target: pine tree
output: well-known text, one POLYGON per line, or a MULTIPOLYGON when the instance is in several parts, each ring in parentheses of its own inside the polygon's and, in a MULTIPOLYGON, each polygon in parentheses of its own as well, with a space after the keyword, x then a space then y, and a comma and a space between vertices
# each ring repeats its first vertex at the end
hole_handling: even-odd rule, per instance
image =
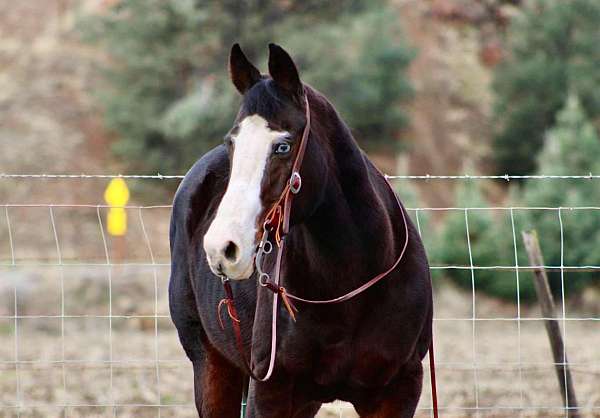
MULTIPOLYGON (((431 254, 432 264, 469 266, 472 258, 473 264, 484 269, 475 269, 472 277, 470 269, 450 269, 436 272, 436 276, 447 277, 461 287, 470 290, 474 281, 476 291, 515 302, 517 292, 515 272, 485 268, 499 265, 506 266, 515 265, 515 243, 519 267, 530 264, 521 239, 521 231, 533 229, 537 231, 546 266, 561 266, 561 221, 564 266, 600 265, 600 252, 595 250, 600 247, 600 211, 589 209, 568 209, 573 207, 600 206, 600 186, 597 180, 545 180, 531 179, 524 184, 522 190, 513 187, 509 201, 528 209, 514 209, 512 219, 508 210, 496 211, 488 209, 468 211, 469 229, 469 239, 467 241, 465 211, 454 211, 448 215, 431 254), (557 208, 562 208, 560 217, 557 208)), ((572 94, 568 98, 565 107, 558 113, 556 126, 548 131, 538 159, 538 169, 535 174, 556 175, 587 175, 591 173, 600 173, 600 139, 576 95, 572 94)), ((598 282, 599 274, 565 269, 564 274, 565 295, 569 296, 589 285, 598 282)), ((486 208, 488 204, 477 184, 467 183, 458 188, 456 201, 468 208, 486 208)), ((535 300, 536 296, 531 274, 521 271, 519 285, 520 300, 524 302, 535 300)), ((556 295, 560 295, 562 288, 560 271, 552 271, 549 275, 551 288, 556 295)))
MULTIPOLYGON (((546 265, 561 266, 561 220, 562 224, 564 255, 564 265, 571 266, 600 265, 600 254, 597 250, 600 246, 600 211, 588 209, 569 210, 573 207, 600 206, 600 185, 597 180, 573 180, 531 180, 525 183, 522 200, 528 206, 543 207, 564 207, 560 214, 555 210, 534 210, 529 213, 528 227, 537 230, 540 238, 540 244, 546 260, 546 265)), ((600 139, 594 127, 588 119, 578 97, 573 94, 569 96, 566 106, 558 114, 556 126, 548 132, 544 146, 538 160, 538 174, 567 175, 586 175, 590 173, 600 173, 600 139)), ((597 273, 569 271, 565 274, 565 290, 575 292, 599 277, 597 273)), ((561 288, 560 273, 555 272, 551 274, 552 286, 556 292, 561 288)))
POLYGON ((494 90, 497 97, 495 107, 496 124, 498 128, 494 142, 494 151, 499 172, 513 174, 528 174, 536 170, 535 156, 543 145, 545 131, 555 124, 557 112, 564 106, 568 91, 573 91, 578 95, 587 114, 593 119, 600 116, 600 70, 600 2, 596 0, 536 0, 509 29, 509 56, 496 70, 494 84, 494 90))

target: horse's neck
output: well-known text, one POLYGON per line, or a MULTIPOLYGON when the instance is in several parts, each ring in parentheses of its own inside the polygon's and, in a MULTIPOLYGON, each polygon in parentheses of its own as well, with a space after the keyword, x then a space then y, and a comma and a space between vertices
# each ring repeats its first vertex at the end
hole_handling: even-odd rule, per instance
POLYGON ((383 270, 390 263, 395 251, 395 241, 388 208, 378 189, 383 179, 364 157, 342 121, 334 134, 338 136, 332 142, 333 158, 337 166, 329 174, 326 185, 325 198, 311 217, 300 228, 296 243, 304 249, 300 253, 304 258, 303 263, 312 277, 320 277, 328 282, 321 284, 327 294, 330 290, 337 296, 338 290, 331 280, 334 274, 336 279, 344 280, 344 284, 336 283, 346 290, 356 286, 383 270))

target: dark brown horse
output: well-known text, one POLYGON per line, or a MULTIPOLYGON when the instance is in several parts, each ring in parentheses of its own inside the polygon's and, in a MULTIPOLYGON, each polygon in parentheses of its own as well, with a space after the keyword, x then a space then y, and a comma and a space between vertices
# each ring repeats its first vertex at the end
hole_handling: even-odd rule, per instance
MULTIPOLYGON (((279 45, 269 45, 269 76, 260 74, 235 44, 230 55, 231 81, 244 98, 233 127, 225 137, 225 143, 202 157, 187 174, 175 197, 171 225, 172 268, 169 291, 171 315, 184 348, 193 365, 196 404, 200 417, 238 418, 244 390, 248 393, 247 417, 313 417, 323 403, 338 399, 351 402, 362 417, 413 417, 422 387, 422 360, 430 346, 432 329, 432 300, 428 261, 418 234, 382 175, 362 152, 336 110, 323 95, 300 81, 295 63, 279 45), (295 323, 281 302, 277 308, 278 325, 274 374, 265 382, 248 378, 248 369, 234 337, 236 318, 246 354, 251 348, 252 370, 260 376, 266 374, 271 356, 272 301, 277 295, 259 285, 254 259, 267 212, 278 201, 288 182, 305 130, 307 141, 301 171, 301 191, 294 197, 281 265, 281 283, 290 294, 313 300, 333 299, 352 291, 393 266, 402 252, 402 259, 385 278, 344 303, 328 304, 295 303, 298 311, 295 323), (229 277, 238 314, 232 319, 223 314, 225 327, 220 326, 216 307, 226 296, 220 278, 229 277), (311 123, 307 124, 308 104, 311 123)), ((267 259, 267 269, 275 263, 267 259)))

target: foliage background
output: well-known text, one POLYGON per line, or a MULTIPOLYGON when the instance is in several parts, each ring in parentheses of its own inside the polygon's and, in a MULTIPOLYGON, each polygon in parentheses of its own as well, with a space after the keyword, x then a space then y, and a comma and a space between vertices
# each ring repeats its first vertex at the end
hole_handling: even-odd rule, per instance
MULTIPOLYGON (((559 214, 557 210, 534 209, 530 210, 514 210, 512 220, 508 210, 473 210, 468 212, 470 243, 466 240, 465 213, 461 211, 451 213, 440 233, 441 239, 432 251, 433 257, 447 265, 471 265, 468 250, 470 244, 472 253, 473 264, 477 266, 513 265, 528 266, 529 262, 519 233, 524 230, 537 230, 546 266, 600 266, 600 253, 592 250, 600 245, 600 213, 596 210, 569 210, 573 207, 597 207, 600 200, 600 188, 592 181, 571 180, 549 181, 530 179, 521 186, 513 186, 509 200, 513 206, 534 208, 539 207, 563 208, 559 214), (517 239, 513 243, 513 231, 517 239)), ((569 97, 563 109, 558 113, 556 126, 549 130, 538 158, 538 170, 533 174, 558 175, 583 175, 600 172, 600 140, 594 127, 589 120, 578 97, 573 93, 569 97)), ((501 298, 514 301, 517 290, 514 272, 505 275, 495 270, 476 270, 473 279, 469 270, 452 270, 445 273, 461 287, 470 289, 474 281, 476 289, 501 298)), ((573 296, 587 286, 598 285, 597 273, 567 270, 564 274, 565 295, 573 296)), ((457 201, 467 207, 489 207, 478 184, 466 184, 457 191, 457 201)), ((522 274, 520 282, 520 298, 525 301, 535 301, 535 291, 530 274, 522 274)), ((562 291, 561 272, 557 269, 549 274, 551 288, 559 297, 562 291)))
POLYGON ((396 148, 398 141, 390 141, 406 123, 406 117, 399 104, 411 94, 411 86, 403 74, 413 54, 403 38, 398 24, 383 1, 370 2, 366 0, 286 2, 236 2, 180 0, 130 0, 119 4, 102 15, 83 20, 81 28, 86 40, 103 48, 111 59, 104 69, 106 84, 98 96, 104 108, 107 126, 119 134, 114 146, 115 153, 125 160, 134 162, 137 170, 180 172, 217 143, 230 128, 238 107, 237 93, 228 79, 227 66, 228 51, 233 43, 241 41, 243 49, 259 68, 266 68, 266 45, 273 41, 283 44, 294 57, 300 69, 303 80, 323 91, 337 106, 342 115, 349 120, 358 139, 368 148, 379 147, 396 148))
POLYGON ((496 135, 494 145, 494 151, 499 173, 528 174, 536 170, 536 156, 543 145, 545 132, 555 124, 558 111, 563 107, 569 92, 574 92, 580 97, 581 103, 590 118, 597 119, 600 114, 600 73, 598 69, 600 65, 600 2, 593 0, 536 0, 513 22, 508 41, 509 57, 497 68, 493 87, 496 95, 495 106, 496 135))

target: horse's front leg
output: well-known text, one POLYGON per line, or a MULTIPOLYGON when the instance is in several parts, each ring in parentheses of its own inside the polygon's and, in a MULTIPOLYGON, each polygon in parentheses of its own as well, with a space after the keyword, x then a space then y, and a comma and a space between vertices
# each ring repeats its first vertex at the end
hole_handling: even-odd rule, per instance
POLYGON ((372 395, 378 401, 372 402, 368 401, 354 405, 361 418, 410 418, 414 417, 418 402, 421 394, 423 375, 423 370, 420 362, 417 362, 413 365, 406 368, 402 374, 386 387, 382 389, 380 393, 372 395))
POLYGON ((240 414, 244 377, 241 371, 232 365, 212 348, 207 348, 205 356, 193 360, 194 380, 194 391, 196 407, 200 418, 238 418, 240 414))
POLYGON ((300 393, 294 390, 294 385, 292 380, 277 380, 273 379, 266 382, 258 382, 251 379, 249 386, 248 399, 248 405, 246 414, 246 418, 313 418, 319 410, 321 404, 317 402, 312 402, 300 393))

